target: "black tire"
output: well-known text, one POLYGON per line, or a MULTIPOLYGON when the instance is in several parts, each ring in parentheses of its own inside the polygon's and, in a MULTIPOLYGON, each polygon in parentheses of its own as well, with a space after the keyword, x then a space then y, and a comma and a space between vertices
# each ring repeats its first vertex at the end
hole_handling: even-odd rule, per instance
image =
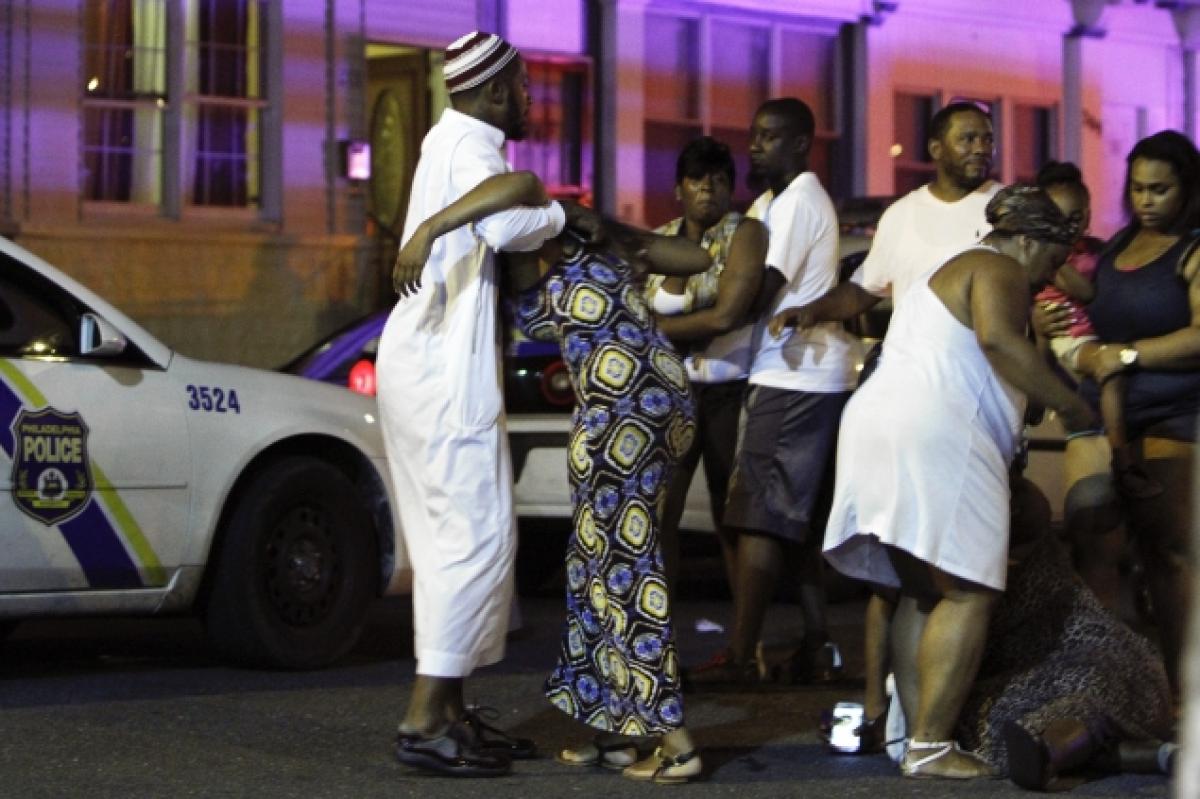
POLYGON ((209 639, 220 652, 236 661, 252 665, 294 669, 318 668, 337 660, 355 644, 363 628, 367 607, 376 593, 378 556, 371 519, 348 477, 332 465, 311 457, 291 457, 274 463, 251 479, 239 496, 222 537, 204 613, 209 639))

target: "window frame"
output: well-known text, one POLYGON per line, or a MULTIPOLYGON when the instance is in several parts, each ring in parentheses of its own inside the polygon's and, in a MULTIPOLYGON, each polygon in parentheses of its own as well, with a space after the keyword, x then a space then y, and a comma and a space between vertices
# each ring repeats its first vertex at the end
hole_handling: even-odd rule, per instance
MULTIPOLYGON (((833 155, 848 137, 847 110, 844 99, 847 76, 843 67, 846 45, 841 34, 842 21, 800 18, 778 14, 754 14, 726 8, 662 8, 650 6, 645 10, 645 28, 649 29, 653 18, 695 25, 697 38, 692 44, 698 66, 687 91, 696 98, 696 116, 664 115, 646 105, 641 120, 644 145, 648 152, 652 140, 647 131, 656 130, 656 140, 672 137, 681 142, 702 135, 713 136, 730 144, 737 166, 737 185, 735 189, 735 207, 748 206, 754 198, 744 179, 748 172, 748 155, 743 143, 753 121, 749 118, 743 120, 739 129, 719 119, 713 108, 718 102, 713 53, 719 45, 722 26, 732 25, 761 31, 766 36, 766 94, 762 100, 785 95, 789 84, 783 52, 786 34, 811 34, 827 39, 830 47, 829 78, 819 107, 812 107, 818 124, 813 139, 827 157, 822 163, 811 162, 810 167, 821 176, 822 183, 829 192, 848 192, 850 187, 837 185, 840 177, 833 155)), ((653 170, 645 167, 642 188, 643 216, 648 224, 659 224, 671 217, 662 217, 661 198, 674 192, 674 163, 672 159, 669 182, 651 186, 653 170)))
MULTIPOLYGON (((1047 154, 1046 160, 1059 160, 1062 156, 1062 103, 1056 99, 1027 97, 1022 95, 1011 95, 1004 98, 1007 108, 1006 119, 1011 120, 1011 130, 1006 131, 1005 141, 1011 142, 1011 156, 1006 162, 1009 166, 1009 173, 1004 174, 1004 183, 1012 183, 1019 179, 1017 158, 1018 154, 1018 142, 1022 135, 1019 123, 1019 113, 1022 108, 1046 112, 1048 116, 1045 146, 1047 154)), ((1034 166, 1033 174, 1026 176, 1029 182, 1033 182, 1037 173, 1045 162, 1034 166)))
MULTIPOLYGON (((167 154, 165 145, 169 87, 168 83, 170 50, 169 33, 173 4, 172 0, 159 0, 159 7, 165 16, 161 57, 163 74, 155 78, 154 82, 162 81, 161 92, 138 96, 135 92, 129 96, 90 95, 89 85, 94 76, 88 75, 91 49, 105 49, 105 43, 95 44, 88 35, 88 15, 99 11, 90 12, 89 5, 94 4, 94 0, 80 0, 80 71, 78 83, 81 90, 80 109, 80 185, 79 196, 85 207, 126 209, 137 216, 154 215, 164 203, 165 197, 163 178, 167 154), (104 147, 90 148, 87 139, 89 112, 115 111, 148 112, 157 117, 159 134, 163 141, 163 147, 157 151, 158 167, 156 176, 158 200, 154 202, 93 199, 88 198, 88 167, 89 153, 93 151, 104 153, 104 147)), ((131 153, 131 163, 140 156, 136 147, 131 153)), ((129 43, 130 49, 138 49, 136 38, 129 43)), ((107 152, 121 152, 120 148, 110 148, 107 152)))
MULTIPOLYGON (((521 55, 527 66, 536 63, 562 67, 564 72, 581 72, 584 78, 581 90, 581 110, 578 172, 580 177, 579 184, 551 182, 541 171, 535 170, 546 182, 546 189, 552 198, 588 201, 593 195, 595 182, 594 167, 594 96, 595 66, 593 59, 587 56, 547 52, 533 50, 522 51, 521 55)), ((518 169, 523 168, 517 156, 518 149, 526 142, 507 142, 506 147, 506 158, 518 169)), ((531 117, 535 117, 538 112, 538 102, 535 97, 531 117)))
MULTIPOLYGON (((251 225, 258 223, 280 224, 282 220, 282 116, 280 112, 283 69, 282 23, 282 0, 261 0, 262 18, 260 25, 260 97, 254 98, 216 96, 187 91, 189 70, 199 68, 189 61, 195 46, 187 41, 187 1, 166 0, 165 96, 141 101, 89 97, 85 89, 88 81, 86 59, 80 59, 79 84, 81 95, 79 105, 79 200, 82 216, 104 219, 129 218, 142 221, 159 218, 176 221, 223 221, 251 225), (85 116, 89 110, 110 107, 132 107, 156 106, 161 118, 162 147, 159 153, 159 199, 157 203, 93 199, 87 197, 87 152, 84 140, 85 116), (196 204, 192 199, 194 166, 187 163, 195 158, 194 127, 186 124, 189 115, 202 107, 252 108, 257 111, 256 136, 258 186, 257 201, 243 205, 196 204)), ((88 47, 87 4, 98 0, 79 0, 80 50, 88 47)))
POLYGON ((926 98, 930 101, 931 113, 926 119, 914 121, 921 126, 913 146, 920 148, 918 152, 911 155, 903 153, 899 156, 888 154, 891 159, 892 194, 899 196, 908 192, 901 188, 902 183, 899 179, 899 172, 926 177, 917 185, 924 185, 936 176, 936 167, 928 154, 928 123, 933 114, 946 105, 947 93, 942 89, 916 85, 898 84, 892 87, 892 115, 891 148, 900 145, 897 128, 897 121, 900 97, 926 98))

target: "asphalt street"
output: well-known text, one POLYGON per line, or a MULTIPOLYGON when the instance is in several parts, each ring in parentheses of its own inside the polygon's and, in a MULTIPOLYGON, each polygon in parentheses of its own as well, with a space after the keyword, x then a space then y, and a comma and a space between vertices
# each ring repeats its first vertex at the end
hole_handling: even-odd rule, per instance
MULTIPOLYGON (((42 621, 23 624, 3 646, 0 669, 0 797, 89 797, 464 797, 654 796, 667 792, 699 797, 933 797, 998 797, 1027 795, 1005 780, 956 783, 904 780, 885 757, 832 756, 820 743, 816 729, 819 713, 841 699, 861 699, 861 679, 827 686, 688 697, 685 711, 705 757, 705 780, 682 788, 636 784, 610 771, 561 767, 549 755, 559 747, 582 739, 587 733, 548 705, 540 693, 541 682, 554 656, 561 615, 561 598, 547 593, 521 599, 524 627, 511 637, 508 659, 470 681, 470 696, 499 710, 501 726, 536 740, 547 756, 518 764, 510 777, 479 782, 420 776, 394 763, 390 743, 412 680, 410 607, 405 599, 378 602, 364 640, 344 662, 323 671, 303 673, 244 670, 223 665, 207 649, 199 623, 191 619, 42 621)), ((723 634, 696 632, 697 622, 730 623, 728 602, 683 595, 676 609, 683 662, 696 663, 723 645, 723 634)), ((843 643, 849 675, 861 675, 861 598, 831 605, 834 637, 843 643)), ((1167 797, 1170 787, 1164 778, 1124 776, 1089 783, 1073 791, 1075 796, 1167 797)), ((794 630, 797 607, 783 603, 772 610, 769 635, 780 639, 794 630)))

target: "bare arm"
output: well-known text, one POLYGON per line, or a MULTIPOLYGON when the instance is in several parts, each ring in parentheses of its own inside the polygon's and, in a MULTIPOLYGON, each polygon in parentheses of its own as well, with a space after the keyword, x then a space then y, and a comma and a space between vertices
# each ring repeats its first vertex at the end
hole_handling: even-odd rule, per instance
POLYGON ((606 220, 605 227, 613 242, 632 263, 654 273, 668 275, 685 276, 705 271, 712 263, 709 254, 696 244, 680 236, 665 236, 637 228, 615 220, 606 220))
POLYGON ((544 186, 533 172, 512 172, 488 177, 453 203, 422 222, 399 252, 393 270, 393 287, 402 298, 414 293, 420 287, 420 275, 430 255, 434 242, 444 234, 461 226, 518 206, 543 206, 550 203, 544 186))
POLYGON ((1054 283, 1055 287, 1077 302, 1084 304, 1090 303, 1095 296, 1095 285, 1081 274, 1069 263, 1064 263, 1055 273, 1054 283))
POLYGON ((772 336, 778 337, 786 326, 805 329, 822 322, 843 322, 852 319, 869 310, 879 303, 882 298, 867 291, 850 279, 840 283, 820 298, 802 306, 786 309, 775 315, 769 323, 769 331, 772 336))
POLYGON ((1042 339, 1048 339, 1068 335, 1073 324, 1073 313, 1069 308, 1062 305, 1053 306, 1042 302, 1034 303, 1032 311, 1032 326, 1036 334, 1042 339))
POLYGON ((757 292, 763 275, 763 263, 767 249, 767 232, 765 226, 756 220, 747 218, 740 223, 731 240, 728 258, 719 278, 716 301, 713 306, 684 315, 655 318, 661 331, 671 339, 677 341, 693 341, 707 339, 734 329, 746 320, 747 312, 757 292))
POLYGON ((1031 304, 1028 287, 1019 272, 1000 256, 980 255, 981 264, 974 270, 969 291, 969 310, 973 329, 985 357, 1003 379, 1026 394, 1030 401, 1054 409, 1059 413, 1068 432, 1076 432, 1100 427, 1090 407, 1053 372, 1024 334, 1031 304))
POLYGON ((686 290, 686 278, 679 276, 664 277, 659 289, 669 294, 677 295, 684 294, 686 290))

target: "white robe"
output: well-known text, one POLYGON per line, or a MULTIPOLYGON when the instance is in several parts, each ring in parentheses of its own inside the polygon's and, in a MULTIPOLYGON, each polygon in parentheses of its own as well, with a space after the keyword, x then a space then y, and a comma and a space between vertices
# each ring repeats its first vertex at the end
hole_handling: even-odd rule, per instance
MULTIPOLYGON (((448 233, 435 243, 417 295, 400 300, 389 318, 380 341, 377 362, 379 407, 403 534, 413 567, 417 673, 437 677, 462 677, 502 658, 512 596, 512 566, 515 553, 515 522, 512 499, 512 473, 504 416, 496 315, 497 297, 493 249, 530 250, 561 231, 565 219, 560 205, 514 209, 448 233)), ((415 175, 402 241, 407 241, 420 223, 492 175, 509 171, 501 153, 504 137, 500 130, 449 108, 425 138, 415 175)))

